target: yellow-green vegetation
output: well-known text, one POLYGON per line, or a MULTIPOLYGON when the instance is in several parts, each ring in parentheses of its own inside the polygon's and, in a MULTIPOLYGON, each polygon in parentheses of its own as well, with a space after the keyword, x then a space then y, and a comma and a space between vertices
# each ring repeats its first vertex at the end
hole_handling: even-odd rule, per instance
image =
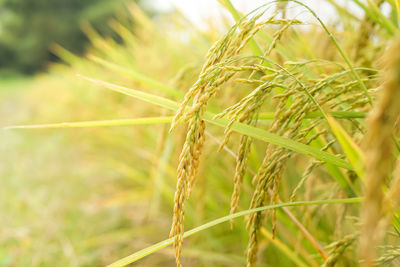
POLYGON ((337 11, 335 23, 328 23, 302 1, 270 1, 248 14, 243 14, 228 0, 219 0, 235 21, 222 32, 212 26, 206 31, 200 30, 181 14, 174 13, 154 22, 134 4, 126 6, 134 19, 108 22, 122 42, 100 35, 89 26, 84 27, 92 46, 83 59, 58 46, 52 48, 65 62, 51 68, 49 73, 24 81, 3 83, 1 119, 3 127, 0 202, 0 266, 190 266, 379 266, 386 264, 395 266, 400 253, 400 180, 398 126, 400 118, 400 66, 399 1, 347 1, 345 6, 341 1, 327 0, 337 11), (309 19, 300 19, 300 14, 309 14, 309 19), (364 14, 353 12, 357 6, 364 14))

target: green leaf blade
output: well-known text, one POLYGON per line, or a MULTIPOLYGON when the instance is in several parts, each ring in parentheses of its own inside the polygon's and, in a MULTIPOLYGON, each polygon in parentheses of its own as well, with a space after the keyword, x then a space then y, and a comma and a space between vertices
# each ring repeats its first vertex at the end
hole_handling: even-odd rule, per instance
MULTIPOLYGON (((307 201, 292 202, 275 204, 247 210, 222 217, 192 229, 184 233, 183 238, 186 238, 197 233, 222 223, 227 222, 233 219, 253 213, 278 208, 296 206, 320 205, 323 204, 336 204, 345 203, 349 204, 354 203, 358 203, 362 201, 362 198, 348 198, 344 199, 331 199, 327 200, 307 201)), ((139 251, 117 261, 107 266, 108 267, 120 267, 125 266, 136 261, 145 257, 173 243, 175 238, 170 238, 139 251)))

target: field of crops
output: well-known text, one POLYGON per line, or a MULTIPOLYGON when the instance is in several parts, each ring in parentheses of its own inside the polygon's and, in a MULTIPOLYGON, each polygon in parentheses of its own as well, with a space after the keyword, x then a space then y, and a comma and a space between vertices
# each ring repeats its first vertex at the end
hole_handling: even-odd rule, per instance
POLYGON ((125 6, 132 19, 117 18, 107 21, 118 39, 101 35, 87 23, 83 28, 91 43, 85 56, 77 56, 57 44, 51 48, 63 61, 52 65, 47 72, 27 78, 0 80, 0 178, 0 267, 19 266, 249 266, 400 266, 400 136, 399 132, 400 110, 400 0, 342 1, 326 0, 324 4, 336 12, 329 18, 322 17, 305 1, 269 1, 247 14, 227 0, 218 0, 225 12, 205 29, 198 27, 184 14, 177 11, 151 18, 133 2, 125 6))

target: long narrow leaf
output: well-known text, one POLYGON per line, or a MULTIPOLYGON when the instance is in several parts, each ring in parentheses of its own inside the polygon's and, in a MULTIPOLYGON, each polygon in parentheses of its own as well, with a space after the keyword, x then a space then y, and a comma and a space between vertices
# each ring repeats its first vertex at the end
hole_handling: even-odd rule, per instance
MULTIPOLYGON (((268 132, 258 128, 254 127, 241 123, 234 123, 231 129, 236 132, 253 137, 254 138, 260 140, 303 154, 316 158, 325 162, 328 162, 343 168, 348 169, 353 169, 350 164, 343 160, 327 152, 322 151, 314 147, 286 138, 268 132)), ((228 120, 224 118, 214 120, 212 119, 214 115, 209 113, 204 114, 204 119, 210 123, 218 126, 225 127, 229 124, 228 120)))
POLYGON ((66 122, 49 124, 27 125, 7 126, 2 129, 32 129, 55 128, 72 128, 93 127, 117 126, 138 125, 153 124, 168 123, 172 122, 173 116, 167 116, 165 117, 152 117, 132 119, 107 120, 92 121, 72 122, 66 122))
POLYGON ((185 95, 183 93, 172 87, 166 85, 147 76, 132 69, 129 69, 108 61, 92 55, 89 55, 88 58, 94 62, 108 69, 121 73, 130 77, 136 81, 157 89, 168 94, 168 95, 181 98, 185 95))
POLYGON ((364 166, 365 168, 365 157, 361 149, 353 140, 335 119, 328 115, 327 116, 327 120, 336 138, 340 144, 342 148, 354 170, 362 181, 364 179, 365 171, 364 166))
MULTIPOLYGON (((33 129, 56 128, 73 128, 96 127, 125 126, 138 125, 153 124, 168 123, 172 122, 173 116, 167 116, 165 117, 150 117, 130 119, 99 120, 92 121, 72 122, 51 123, 30 125, 14 125, 3 127, 3 129, 33 129)), ((365 112, 331 112, 330 115, 336 118, 365 118, 365 112)), ((270 120, 274 119, 275 113, 271 112, 266 113, 260 113, 257 120, 270 120)), ((311 112, 304 117, 310 119, 315 118, 319 118, 323 117, 321 113, 317 112, 311 112)))
MULTIPOLYGON (((332 204, 357 203, 362 202, 362 198, 348 198, 346 199, 332 199, 328 200, 306 201, 293 202, 270 205, 235 213, 212 221, 195 228, 184 233, 183 238, 185 238, 207 229, 217 225, 245 215, 257 212, 273 209, 285 207, 296 206, 306 206, 311 205, 332 204)), ((125 266, 149 255, 173 243, 175 237, 172 237, 137 252, 115 262, 107 266, 110 267, 120 267, 125 266)))
MULTIPOLYGON (((309 156, 316 158, 325 162, 331 163, 340 167, 352 170, 352 166, 346 161, 326 152, 320 150, 314 147, 277 135, 268 132, 264 130, 241 123, 235 122, 232 127, 232 130, 275 145, 309 156)), ((176 111, 179 106, 179 104, 171 100, 162 97, 121 86, 95 79, 82 76, 79 76, 87 80, 101 85, 113 90, 139 99, 168 109, 176 111)), ((210 123, 225 128, 230 122, 225 118, 213 120, 215 114, 207 111, 204 115, 204 119, 210 123)))

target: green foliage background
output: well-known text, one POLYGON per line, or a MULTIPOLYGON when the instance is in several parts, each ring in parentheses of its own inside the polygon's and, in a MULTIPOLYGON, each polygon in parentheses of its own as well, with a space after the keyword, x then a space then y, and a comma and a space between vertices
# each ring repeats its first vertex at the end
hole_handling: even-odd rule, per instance
POLYGON ((111 32, 107 24, 108 19, 116 14, 117 11, 121 9, 125 0, 112 0, 114 1, 103 0, 2 0, 0 5, 0 68, 10 68, 25 73, 31 73, 43 69, 48 60, 55 60, 56 56, 52 54, 49 48, 54 43, 60 44, 69 50, 78 54, 82 53, 88 40, 80 27, 85 23, 91 23, 99 32, 107 35, 111 32))

